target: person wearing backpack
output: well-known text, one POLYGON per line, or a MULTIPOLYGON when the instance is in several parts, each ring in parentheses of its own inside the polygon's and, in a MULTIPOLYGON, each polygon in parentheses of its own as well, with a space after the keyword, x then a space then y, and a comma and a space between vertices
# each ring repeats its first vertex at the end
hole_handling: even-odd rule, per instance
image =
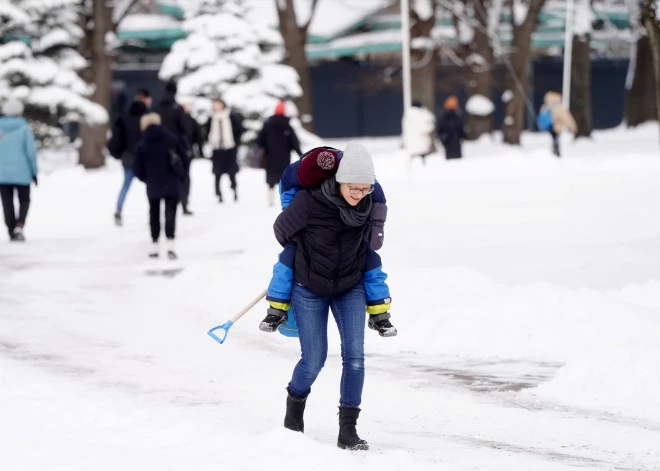
POLYGON ((123 222, 122 215, 123 206, 134 176, 132 169, 135 149, 142 136, 142 132, 140 128, 140 120, 142 116, 149 112, 152 103, 152 99, 149 92, 145 89, 139 89, 136 94, 133 102, 129 107, 116 121, 113 126, 111 137, 107 145, 108 150, 112 156, 121 161, 124 169, 124 180, 118 198, 114 217, 116 226, 122 226, 123 222))
POLYGON ((133 170, 136 178, 145 183, 150 209, 150 227, 153 246, 149 254, 149 258, 157 258, 159 254, 159 240, 161 229, 160 214, 161 200, 165 203, 165 234, 168 241, 167 254, 168 258, 173 260, 177 258, 174 245, 177 207, 180 201, 181 189, 190 165, 187 149, 181 140, 166 130, 161 124, 161 116, 156 113, 150 113, 143 116, 141 120, 141 127, 143 131, 143 137, 136 149, 133 170))
POLYGON ((546 93, 544 97, 544 104, 541 108, 537 120, 537 126, 540 131, 546 131, 550 133, 553 141, 553 152, 557 157, 561 156, 559 140, 559 136, 565 129, 574 134, 577 132, 577 125, 575 120, 570 111, 562 105, 562 94, 555 90, 546 93))
POLYGON ((8 229, 9 237, 12 242, 25 242, 23 230, 26 220, 30 203, 30 185, 33 181, 37 185, 37 156, 35 138, 27 122, 23 116, 24 106, 19 100, 10 99, 2 105, 2 117, 0 117, 0 197, 2 201, 5 223, 8 229), (16 215, 14 203, 15 192, 18 197, 19 205, 18 218, 16 215))

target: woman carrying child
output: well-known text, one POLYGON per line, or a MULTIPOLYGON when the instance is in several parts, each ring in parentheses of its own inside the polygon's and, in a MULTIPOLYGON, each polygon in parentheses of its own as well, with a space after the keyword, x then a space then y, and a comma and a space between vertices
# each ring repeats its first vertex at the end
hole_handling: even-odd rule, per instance
MULTIPOLYGON (((291 302, 298 326, 302 356, 295 368, 288 389, 285 427, 295 431, 304 431, 303 416, 307 397, 327 358, 327 323, 330 309, 333 313, 341 336, 342 374, 340 393, 338 447, 356 450, 368 450, 368 444, 357 435, 356 424, 359 416, 364 377, 364 351, 365 307, 372 307, 371 312, 382 312, 370 320, 370 327, 379 330, 394 329, 389 320, 389 290, 380 301, 381 310, 376 303, 369 303, 365 277, 375 259, 380 269, 380 258, 367 246, 367 231, 372 227, 370 219, 373 205, 372 196, 376 182, 373 161, 367 150, 360 144, 349 143, 340 161, 335 176, 325 179, 319 188, 299 190, 274 224, 275 235, 281 246, 289 248, 295 243, 295 259, 291 275, 293 279, 291 302)), ((385 276, 379 269, 383 286, 385 276)))

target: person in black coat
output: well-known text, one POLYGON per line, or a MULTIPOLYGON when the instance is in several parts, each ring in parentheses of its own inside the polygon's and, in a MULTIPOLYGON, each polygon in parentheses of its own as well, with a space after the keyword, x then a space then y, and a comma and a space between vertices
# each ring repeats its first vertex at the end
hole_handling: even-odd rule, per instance
POLYGON ((269 188, 269 205, 273 206, 275 202, 275 188, 278 184, 284 171, 291 164, 291 151, 295 151, 299 157, 302 155, 298 138, 290 124, 289 119, 285 114, 285 104, 282 100, 275 109, 274 115, 267 120, 257 138, 257 146, 264 148, 265 158, 266 181, 269 188))
POLYGON ((148 112, 152 103, 152 99, 148 91, 144 89, 140 89, 137 93, 134 101, 130 106, 116 121, 112 129, 112 133, 107 145, 108 150, 113 157, 121 160, 124 170, 124 181, 118 198, 115 215, 115 222, 118 226, 122 226, 122 211, 125 199, 134 177, 132 168, 136 147, 142 136, 142 131, 140 127, 140 118, 148 112))
MULTIPOLYGON (((176 100, 177 86, 175 82, 171 81, 167 83, 161 100, 155 108, 154 111, 160 115, 163 127, 172 134, 182 141, 188 154, 188 159, 192 159, 192 141, 189 139, 193 132, 188 116, 183 107, 176 100)), ((181 188, 181 201, 184 215, 190 215, 194 214, 188 209, 188 203, 191 184, 190 175, 187 174, 181 188)))
POLYGON ((150 209, 150 225, 153 248, 149 256, 155 259, 159 254, 159 248, 158 243, 161 231, 160 214, 161 201, 165 202, 165 234, 168 241, 168 258, 175 259, 176 255, 174 245, 177 207, 180 199, 182 183, 190 163, 187 150, 178 138, 167 131, 161 124, 160 116, 154 112, 143 116, 140 123, 144 133, 143 138, 137 147, 134 163, 134 172, 136 177, 146 183, 146 188, 150 209), (173 160, 177 161, 176 165, 173 160))
POLYGON ((193 153, 192 157, 202 158, 204 157, 203 146, 204 145, 201 128, 196 119, 192 117, 190 104, 184 103, 183 106, 187 123, 188 133, 187 139, 191 146, 193 153))
POLYGON ((217 98, 213 100, 213 112, 206 126, 207 134, 207 141, 211 144, 212 152, 213 172, 215 176, 215 189, 219 202, 223 202, 220 182, 222 174, 228 174, 234 194, 234 200, 238 200, 236 176, 239 170, 237 159, 238 147, 241 143, 241 138, 244 130, 241 118, 226 107, 224 100, 217 98))
POLYGON ((445 149, 446 155, 446 159, 457 159, 462 157, 462 141, 467 138, 465 127, 462 117, 458 114, 458 101, 456 97, 450 95, 445 102, 445 111, 437 125, 439 138, 445 149))

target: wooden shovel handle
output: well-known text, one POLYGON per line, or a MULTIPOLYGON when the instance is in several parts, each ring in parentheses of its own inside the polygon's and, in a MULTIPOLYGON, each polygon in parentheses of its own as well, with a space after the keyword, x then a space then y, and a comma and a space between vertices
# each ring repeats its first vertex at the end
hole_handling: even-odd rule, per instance
POLYGON ((267 290, 264 290, 253 300, 231 320, 233 324, 239 320, 239 319, 249 311, 267 295, 267 290))

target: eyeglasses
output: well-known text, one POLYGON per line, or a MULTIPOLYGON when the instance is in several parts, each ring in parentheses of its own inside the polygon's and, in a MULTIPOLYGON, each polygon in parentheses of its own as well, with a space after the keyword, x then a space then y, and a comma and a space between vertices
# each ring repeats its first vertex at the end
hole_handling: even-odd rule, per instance
POLYGON ((364 189, 355 188, 350 186, 348 186, 350 194, 355 195, 361 193, 366 196, 366 195, 370 194, 374 191, 374 187, 372 185, 370 188, 364 189))

